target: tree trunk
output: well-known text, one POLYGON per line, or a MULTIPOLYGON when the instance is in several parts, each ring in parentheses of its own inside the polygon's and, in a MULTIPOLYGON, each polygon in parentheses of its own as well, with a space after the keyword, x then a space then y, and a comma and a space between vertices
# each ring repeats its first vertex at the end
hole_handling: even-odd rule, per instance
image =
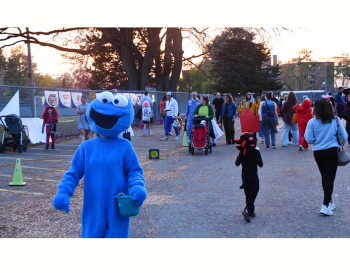
POLYGON ((173 31, 173 41, 172 52, 174 59, 174 64, 172 69, 171 78, 169 85, 169 91, 176 91, 179 82, 181 70, 182 68, 182 58, 183 54, 182 45, 182 37, 181 30, 178 28, 174 28, 173 31))
POLYGON ((145 90, 146 88, 147 82, 149 78, 155 56, 155 54, 160 45, 159 35, 161 30, 161 28, 148 28, 148 42, 146 51, 140 70, 140 84, 141 90, 145 90))

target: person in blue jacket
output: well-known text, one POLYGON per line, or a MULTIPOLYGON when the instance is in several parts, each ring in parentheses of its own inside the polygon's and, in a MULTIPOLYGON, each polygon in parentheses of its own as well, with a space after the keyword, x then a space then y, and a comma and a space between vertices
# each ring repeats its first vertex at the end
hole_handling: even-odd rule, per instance
POLYGON ((225 102, 222 107, 222 110, 220 116, 220 120, 222 119, 223 120, 224 128, 225 128, 226 140, 227 144, 234 144, 234 133, 235 135, 234 125, 235 119, 237 115, 237 108, 235 104, 231 95, 232 94, 226 94, 225 97, 225 102))
POLYGON ((323 98, 316 101, 314 107, 314 118, 309 120, 305 133, 305 139, 309 144, 313 144, 313 154, 321 175, 322 186, 324 193, 323 203, 321 207, 320 214, 327 216, 333 215, 333 210, 335 209, 335 205, 332 199, 332 195, 338 166, 338 150, 340 146, 338 142, 338 133, 337 122, 339 125, 339 129, 344 139, 348 138, 348 135, 339 118, 334 116, 334 115, 331 103, 323 98))
POLYGON ((121 216, 117 208, 116 195, 130 187, 129 194, 133 203, 137 206, 141 206, 147 196, 143 171, 139 164, 137 156, 129 140, 118 137, 120 133, 128 129, 134 118, 134 111, 131 101, 121 94, 113 94, 109 92, 102 92, 100 96, 91 103, 87 109, 86 116, 92 129, 98 136, 93 139, 83 142, 74 154, 69 170, 64 175, 63 180, 59 183, 57 193, 53 200, 53 205, 56 209, 65 211, 67 214, 70 210, 69 203, 80 180, 84 175, 84 191, 82 215, 82 238, 128 238, 130 217, 121 216))
POLYGON ((345 100, 342 95, 343 93, 343 88, 341 87, 339 87, 338 92, 334 97, 335 102, 336 104, 337 116, 341 118, 341 115, 343 111, 346 104, 345 100))
POLYGON ((200 101, 198 98, 197 93, 198 92, 194 91, 192 93, 192 99, 188 101, 188 103, 186 109, 185 119, 186 125, 186 130, 188 138, 188 142, 190 143, 190 139, 189 139, 191 131, 192 131, 192 122, 194 115, 194 111, 198 105, 199 105, 200 101))

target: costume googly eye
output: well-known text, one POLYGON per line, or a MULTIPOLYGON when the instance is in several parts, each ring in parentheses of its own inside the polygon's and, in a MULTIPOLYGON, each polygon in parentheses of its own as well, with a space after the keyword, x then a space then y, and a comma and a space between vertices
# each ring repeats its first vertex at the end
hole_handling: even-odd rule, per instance
POLYGON ((101 103, 111 103, 113 99, 113 94, 111 92, 106 91, 102 92, 99 96, 98 99, 101 103))
POLYGON ((114 95, 113 98, 112 102, 114 106, 121 108, 125 108, 128 104, 128 100, 124 95, 118 94, 116 95, 114 95))

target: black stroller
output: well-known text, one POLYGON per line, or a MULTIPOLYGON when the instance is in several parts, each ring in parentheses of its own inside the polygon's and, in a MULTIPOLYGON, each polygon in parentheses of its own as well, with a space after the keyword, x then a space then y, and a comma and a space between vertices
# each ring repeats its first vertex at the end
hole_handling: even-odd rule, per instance
POLYGON ((208 124, 210 121, 206 117, 202 117, 198 116, 200 117, 194 117, 192 123, 192 130, 190 133, 190 137, 189 152, 193 155, 195 149, 200 150, 205 150, 205 155, 207 155, 209 150, 210 154, 212 151, 211 143, 209 133, 210 133, 208 124), (202 125, 200 122, 205 121, 207 125, 202 125))
POLYGON ((27 145, 29 134, 28 127, 22 124, 21 118, 14 114, 4 116, 0 116, 1 123, 4 126, 4 130, 2 140, 2 144, 0 147, 0 154, 6 150, 6 147, 12 147, 14 152, 18 148, 19 153, 27 151, 27 145), (6 122, 4 124, 3 118, 6 122), (7 133, 7 138, 6 136, 7 133))

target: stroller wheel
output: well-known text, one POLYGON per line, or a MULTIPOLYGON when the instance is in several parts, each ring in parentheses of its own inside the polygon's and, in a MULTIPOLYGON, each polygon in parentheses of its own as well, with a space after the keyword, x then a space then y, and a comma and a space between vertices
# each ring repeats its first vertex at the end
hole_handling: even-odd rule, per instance
POLYGON ((193 156, 194 154, 194 147, 192 147, 192 151, 191 152, 193 156))
POLYGON ((189 143, 189 153, 191 153, 191 151, 192 143, 189 143))
POLYGON ((208 148, 205 148, 205 155, 208 155, 208 148))
POLYGON ((16 150, 16 146, 13 146, 13 152, 17 151, 16 150))
POLYGON ((27 148, 27 143, 26 141, 23 145, 23 151, 26 152, 27 148))
POLYGON ((23 151, 22 145, 20 145, 19 148, 19 153, 22 153, 23 151))
POLYGON ((209 152, 212 153, 212 146, 210 144, 209 152))
POLYGON ((0 153, 3 153, 4 152, 6 147, 2 145, 1 145, 0 149, 0 153))

